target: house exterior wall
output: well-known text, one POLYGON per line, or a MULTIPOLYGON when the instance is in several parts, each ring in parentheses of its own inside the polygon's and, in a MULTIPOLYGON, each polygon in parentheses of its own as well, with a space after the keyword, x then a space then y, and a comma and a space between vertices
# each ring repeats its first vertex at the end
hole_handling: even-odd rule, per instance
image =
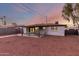
POLYGON ((27 32, 26 27, 23 28, 23 33, 26 34, 27 32))
MULTIPOLYGON (((57 28, 56 30, 51 28, 52 27, 47 27, 44 29, 40 30, 40 35, 50 35, 61 36, 65 36, 65 26, 53 26, 57 28)), ((23 33, 30 33, 26 30, 29 28, 23 28, 23 33)))
POLYGON ((46 33, 46 29, 42 30, 40 32, 41 35, 46 33))
POLYGON ((63 26, 58 27, 57 25, 57 30, 50 29, 52 28, 50 27, 49 27, 45 30, 47 31, 46 34, 49 35, 53 35, 60 36, 64 36, 65 34, 65 27, 63 26))

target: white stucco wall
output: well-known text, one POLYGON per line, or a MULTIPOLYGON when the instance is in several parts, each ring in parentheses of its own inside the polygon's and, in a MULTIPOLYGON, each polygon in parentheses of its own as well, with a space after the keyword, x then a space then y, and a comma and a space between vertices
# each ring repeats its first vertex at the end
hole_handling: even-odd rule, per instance
POLYGON ((47 31, 46 34, 49 35, 53 35, 60 36, 64 36, 65 34, 64 35, 65 31, 64 32, 65 28, 64 26, 60 26, 58 27, 57 25, 57 30, 55 32, 52 28, 51 30, 51 27, 48 27, 46 31, 47 31))
MULTIPOLYGON (((65 36, 65 26, 57 26, 57 30, 56 31, 52 29, 50 28, 52 27, 48 27, 45 29, 40 31, 40 34, 52 35, 61 36, 65 36)), ((23 32, 26 33, 27 33, 26 28, 23 28, 23 32)))
POLYGON ((23 33, 26 34, 27 32, 25 26, 23 29, 23 33))

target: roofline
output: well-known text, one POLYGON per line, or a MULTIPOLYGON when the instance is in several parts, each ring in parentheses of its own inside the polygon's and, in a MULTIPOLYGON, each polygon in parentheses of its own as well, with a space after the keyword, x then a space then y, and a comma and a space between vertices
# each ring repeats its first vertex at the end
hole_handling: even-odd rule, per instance
POLYGON ((28 25, 25 27, 45 27, 56 26, 62 26, 67 27, 67 25, 65 24, 35 24, 33 25, 28 25))

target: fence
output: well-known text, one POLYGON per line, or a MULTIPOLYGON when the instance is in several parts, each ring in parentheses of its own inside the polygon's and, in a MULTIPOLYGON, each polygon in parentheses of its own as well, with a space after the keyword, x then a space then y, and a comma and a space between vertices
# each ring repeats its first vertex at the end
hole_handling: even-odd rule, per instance
POLYGON ((79 35, 79 33, 77 29, 68 29, 70 30, 65 30, 65 35, 79 35))
POLYGON ((0 36, 5 35, 17 34, 21 33, 20 32, 20 29, 16 27, 10 27, 8 28, 0 28, 0 36))

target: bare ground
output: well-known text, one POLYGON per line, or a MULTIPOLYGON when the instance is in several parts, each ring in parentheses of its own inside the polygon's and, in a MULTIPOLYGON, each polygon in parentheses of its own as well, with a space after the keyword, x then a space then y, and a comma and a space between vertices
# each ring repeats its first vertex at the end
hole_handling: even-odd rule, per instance
POLYGON ((79 36, 67 36, 63 37, 55 36, 48 36, 40 38, 25 37, 19 36, 16 36, 12 37, 4 38, 0 39, 0 55, 5 56, 5 55, 10 56, 79 56, 79 36))

